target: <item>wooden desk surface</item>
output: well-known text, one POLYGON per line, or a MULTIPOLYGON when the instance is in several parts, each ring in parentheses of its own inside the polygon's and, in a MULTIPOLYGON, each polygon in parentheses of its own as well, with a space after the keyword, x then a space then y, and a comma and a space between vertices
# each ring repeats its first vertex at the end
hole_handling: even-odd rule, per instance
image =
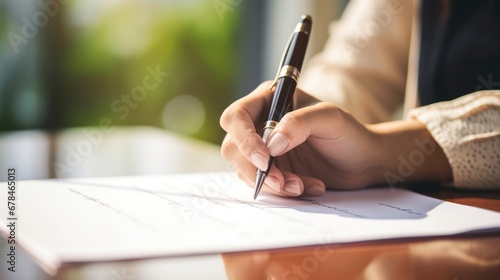
POLYGON ((414 189, 414 190, 425 195, 447 201, 465 205, 473 206, 481 208, 495 211, 500 212, 500 191, 478 191, 462 190, 448 189, 436 187, 429 187, 427 188, 414 189))
MULTIPOLYGON (((225 254, 223 258, 229 279, 384 279, 429 279, 452 280, 475 279, 500 279, 500 234, 485 234, 479 235, 452 237, 439 237, 416 239, 396 240, 357 244, 325 246, 315 246, 296 249, 265 251, 247 253, 225 254)), ((485 192, 453 190, 434 187, 413 189, 416 191, 429 196, 456 203, 478 207, 495 211, 500 211, 500 192, 483 191, 485 192)))

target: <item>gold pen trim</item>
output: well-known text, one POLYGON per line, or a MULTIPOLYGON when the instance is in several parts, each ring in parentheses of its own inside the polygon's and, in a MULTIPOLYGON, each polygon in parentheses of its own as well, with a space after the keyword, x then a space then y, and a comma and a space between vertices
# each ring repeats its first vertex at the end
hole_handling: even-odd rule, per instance
POLYGON ((289 65, 283 65, 285 66, 281 67, 277 74, 276 78, 274 79, 273 83, 270 88, 270 90, 274 90, 273 89, 276 85, 279 79, 283 77, 289 77, 295 80, 295 81, 297 84, 300 76, 300 72, 296 67, 289 65))

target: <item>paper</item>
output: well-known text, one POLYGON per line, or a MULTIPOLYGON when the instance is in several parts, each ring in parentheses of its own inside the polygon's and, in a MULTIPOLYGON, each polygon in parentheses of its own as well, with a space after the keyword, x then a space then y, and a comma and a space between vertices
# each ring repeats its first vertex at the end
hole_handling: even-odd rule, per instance
MULTIPOLYGON (((27 251, 48 271, 54 271, 62 265, 73 263, 203 254, 289 247, 307 245, 339 243, 422 236, 449 235, 479 230, 500 230, 500 213, 445 202, 404 190, 387 188, 328 192, 320 198, 286 199, 262 193, 257 200, 253 201, 253 190, 239 181, 235 175, 226 173, 159 176, 61 180, 22 181, 17 184, 17 221, 16 243, 27 251)), ((3 204, 0 214, 1 231, 4 237, 9 235, 7 206, 3 204)), ((7 202, 7 184, 2 182, 1 203, 7 202)))

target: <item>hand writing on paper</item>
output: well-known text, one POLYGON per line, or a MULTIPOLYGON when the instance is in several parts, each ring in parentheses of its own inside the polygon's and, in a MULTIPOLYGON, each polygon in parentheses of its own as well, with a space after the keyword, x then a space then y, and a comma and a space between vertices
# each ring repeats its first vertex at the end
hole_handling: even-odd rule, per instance
POLYGON ((368 178, 370 172, 368 163, 372 154, 369 150, 376 150, 375 143, 372 133, 348 114, 334 105, 329 103, 322 102, 297 89, 295 94, 293 111, 284 116, 266 145, 258 134, 260 125, 264 123, 264 112, 270 105, 272 94, 269 88, 270 83, 264 83, 249 95, 233 103, 224 113, 221 118, 221 125, 228 133, 223 144, 222 153, 225 158, 234 164, 238 174, 247 184, 252 185, 255 175, 255 168, 266 169, 269 155, 276 156, 276 166, 272 167, 266 182, 268 188, 278 194, 292 196, 297 196, 303 193, 310 195, 322 195, 325 190, 325 185, 341 186, 347 188, 353 188, 365 186, 369 182, 368 178))
MULTIPOLYGON (((375 125, 366 125, 359 122, 347 112, 330 103, 320 101, 298 89, 294 95, 293 110, 284 116, 265 144, 258 133, 265 120, 265 112, 270 106, 272 93, 269 89, 270 81, 262 84, 251 93, 230 105, 221 116, 221 126, 228 133, 222 145, 222 156, 233 164, 239 177, 252 187, 256 168, 263 170, 267 169, 267 161, 270 155, 275 156, 275 165, 271 169, 265 183, 267 190, 282 196, 295 196, 304 195, 321 196, 325 191, 325 186, 348 189, 364 187, 369 185, 387 183, 384 173, 391 172, 398 175, 399 157, 406 157, 417 148, 414 143, 416 139, 435 142, 423 124, 415 120, 388 122, 375 125)), ((451 168, 442 150, 438 146, 433 153, 429 155, 426 163, 416 167, 414 172, 403 178, 407 181, 444 181, 451 180, 451 168)))

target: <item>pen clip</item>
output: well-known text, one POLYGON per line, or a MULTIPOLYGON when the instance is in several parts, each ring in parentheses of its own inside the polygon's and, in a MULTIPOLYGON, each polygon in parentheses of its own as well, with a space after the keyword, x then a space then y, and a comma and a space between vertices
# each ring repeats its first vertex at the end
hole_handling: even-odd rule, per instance
POLYGON ((270 87, 271 92, 278 82, 278 80, 280 77, 280 73, 283 66, 286 55, 288 51, 293 37, 295 33, 293 31, 289 38, 287 43, 287 47, 284 51, 282 55, 278 70, 274 80, 270 87))

